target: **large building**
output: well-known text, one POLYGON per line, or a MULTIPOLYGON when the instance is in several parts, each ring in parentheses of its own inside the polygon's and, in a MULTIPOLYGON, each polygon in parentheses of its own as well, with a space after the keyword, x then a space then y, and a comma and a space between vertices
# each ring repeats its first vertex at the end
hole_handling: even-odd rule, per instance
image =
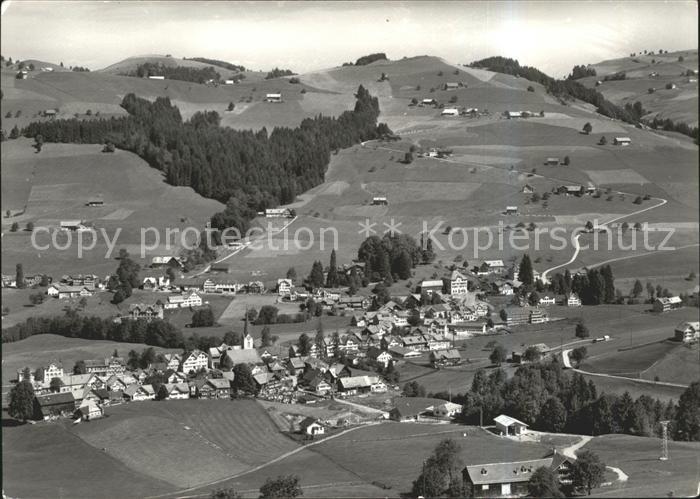
POLYGON ((677 341, 681 341, 685 343, 690 343, 697 342, 700 338, 700 322, 687 322, 687 321, 679 324, 675 329, 675 338, 677 341))
POLYGON ((454 270, 451 274, 449 278, 449 290, 451 295, 464 294, 468 294, 468 284, 469 280, 463 274, 456 270, 454 270))

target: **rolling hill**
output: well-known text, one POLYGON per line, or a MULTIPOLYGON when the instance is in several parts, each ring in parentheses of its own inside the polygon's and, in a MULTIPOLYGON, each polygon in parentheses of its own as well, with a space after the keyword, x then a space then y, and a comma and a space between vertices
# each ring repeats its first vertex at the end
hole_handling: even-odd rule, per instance
POLYGON ((685 50, 660 54, 642 54, 599 62, 590 65, 596 72, 597 76, 590 76, 577 80, 588 87, 595 88, 609 100, 619 105, 632 104, 638 101, 650 113, 643 118, 649 120, 655 118, 670 119, 675 122, 684 122, 691 126, 698 127, 698 93, 697 74, 690 76, 686 74, 688 70, 698 70, 698 50, 685 50), (623 72, 627 75, 624 80, 603 81, 604 77, 623 72), (674 84, 675 88, 667 89, 666 84, 674 84), (650 88, 656 89, 653 93, 648 92, 650 88), (596 86, 596 81, 602 81, 600 85, 596 86))

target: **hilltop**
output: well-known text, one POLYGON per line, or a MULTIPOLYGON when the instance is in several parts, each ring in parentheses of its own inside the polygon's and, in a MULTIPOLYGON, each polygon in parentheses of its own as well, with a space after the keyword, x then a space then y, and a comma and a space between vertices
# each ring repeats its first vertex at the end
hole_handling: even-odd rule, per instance
POLYGON ((589 76, 576 80, 590 88, 595 88, 609 100, 619 105, 632 104, 638 101, 648 113, 643 117, 647 121, 657 118, 662 120, 669 119, 675 122, 682 122, 694 127, 698 127, 698 86, 697 81, 698 59, 697 49, 663 53, 640 53, 621 58, 608 60, 587 65, 596 71, 596 76, 589 76), (604 79, 620 73, 624 73, 624 79, 604 79), (696 75, 689 75, 688 70, 695 71, 696 75), (672 84, 675 88, 665 88, 672 84))

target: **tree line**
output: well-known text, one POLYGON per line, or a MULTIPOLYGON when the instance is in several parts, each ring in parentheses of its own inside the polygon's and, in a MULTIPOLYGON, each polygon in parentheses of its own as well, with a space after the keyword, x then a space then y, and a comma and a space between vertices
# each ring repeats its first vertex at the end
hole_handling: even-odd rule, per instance
POLYGON ((596 70, 592 67, 584 65, 575 65, 572 70, 567 79, 572 80, 578 79, 590 76, 597 76, 596 70))
POLYGON ((385 124, 377 124, 379 105, 376 97, 372 97, 364 87, 359 86, 355 108, 336 117, 319 116, 305 119, 298 128, 275 128, 269 135, 265 128, 256 132, 219 127, 220 117, 215 111, 199 112, 184 123, 178 108, 166 97, 158 97, 154 103, 128 93, 120 104, 130 115, 126 117, 85 121, 74 119, 30 123, 24 130, 24 135, 31 138, 41 134, 45 142, 83 143, 99 144, 109 142, 120 148, 133 152, 164 173, 168 184, 179 186, 189 186, 202 196, 216 199, 226 204, 225 210, 211 217, 212 227, 221 230, 232 226, 244 233, 259 210, 294 201, 297 193, 305 191, 323 182, 331 151, 392 133, 385 124))
POLYGON ((219 81, 221 78, 220 74, 212 67, 199 68, 186 66, 171 66, 156 62, 146 62, 138 64, 136 69, 122 74, 126 76, 146 77, 153 76, 163 76, 167 79, 193 82, 201 84, 210 80, 219 81))
POLYGON ((273 79, 285 76, 292 76, 298 74, 288 69, 281 69, 276 67, 268 72, 265 78, 266 80, 273 79))
POLYGON ((385 53, 374 53, 358 58, 355 63, 356 66, 360 66, 367 65, 373 62, 380 60, 387 60, 387 57, 385 53))
POLYGON ((700 441, 700 382, 693 382, 681 396, 677 405, 671 399, 666 404, 647 395, 641 395, 634 400, 627 391, 621 395, 599 393, 595 384, 576 372, 571 375, 563 370, 560 363, 552 361, 520 366, 510 380, 502 369, 497 368, 489 374, 483 368, 476 372, 470 390, 459 397, 452 397, 455 402, 463 404, 462 421, 468 424, 479 424, 482 417, 485 422, 500 414, 504 413, 521 420, 536 430, 593 435, 620 433, 643 436, 659 436, 659 421, 670 420, 670 433, 674 439, 688 441, 700 441))
POLYGON ((192 57, 190 58, 182 58, 185 60, 192 60, 194 61, 221 67, 233 71, 242 72, 246 71, 245 66, 233 64, 228 62, 216 59, 212 59, 203 57, 192 57))

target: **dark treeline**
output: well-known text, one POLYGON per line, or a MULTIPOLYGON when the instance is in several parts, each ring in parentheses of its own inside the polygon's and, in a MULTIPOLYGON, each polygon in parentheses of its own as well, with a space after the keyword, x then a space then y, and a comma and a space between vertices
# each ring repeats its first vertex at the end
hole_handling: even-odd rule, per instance
POLYGON ((517 60, 496 56, 470 63, 471 67, 483 68, 493 71, 518 76, 542 84, 547 90, 551 94, 561 98, 575 98, 596 106, 597 112, 603 115, 630 123, 635 123, 634 119, 622 108, 605 99, 601 93, 593 89, 588 88, 573 79, 559 80, 553 78, 533 67, 521 66, 517 60))
POLYGON ((626 72, 622 71, 608 75, 604 75, 603 81, 612 81, 625 80, 626 78, 626 72))
POLYGON ((685 123, 681 122, 674 122, 668 119, 655 118, 651 120, 644 120, 652 129, 659 129, 681 133, 694 139, 695 143, 698 144, 700 139, 700 129, 697 127, 692 127, 685 123))
POLYGON ((220 116, 215 112, 197 112, 188 122, 183 122, 178 108, 166 97, 159 97, 153 103, 129 93, 123 100, 122 107, 129 112, 129 117, 83 121, 76 119, 34 122, 24 129, 24 136, 35 137, 40 133, 45 142, 83 143, 114 143, 117 147, 133 152, 164 173, 169 184, 180 186, 190 186, 199 194, 226 203, 226 210, 212 216, 212 226, 218 229, 235 226, 243 233, 259 210, 293 201, 297 194, 322 183, 332 150, 348 147, 361 141, 381 137, 392 132, 385 124, 376 125, 379 112, 378 100, 360 85, 356 95, 357 101, 353 111, 346 111, 336 118, 320 116, 305 119, 298 128, 275 128, 270 135, 265 128, 257 132, 219 127, 220 116))
POLYGON ((140 77, 157 76, 163 76, 167 79, 186 81, 198 83, 204 83, 209 80, 220 81, 220 75, 213 67, 199 68, 183 66, 170 66, 159 63, 150 62, 146 62, 138 65, 136 70, 125 73, 126 76, 136 76, 140 77))
POLYGON ((221 67, 232 71, 243 72, 247 70, 244 66, 234 64, 224 61, 220 60, 201 57, 193 57, 191 58, 182 58, 185 60, 191 60, 203 63, 221 67))
POLYGON ((588 66, 582 65, 575 65, 572 70, 571 74, 566 79, 573 80, 590 76, 596 76, 597 74, 594 68, 588 66))
POLYGON ((453 397, 453 401, 464 404, 462 416, 465 423, 479 424, 481 409, 484 423, 490 421, 499 414, 504 413, 521 420, 536 430, 594 435, 620 433, 644 436, 658 436, 660 429, 659 421, 670 420, 670 434, 677 440, 700 440, 700 432, 697 423, 700 383, 693 383, 681 397, 677 405, 672 400, 665 404, 647 395, 642 395, 634 400, 627 391, 621 395, 599 393, 594 383, 575 372, 571 375, 563 370, 557 361, 547 363, 531 364, 520 367, 510 380, 500 367, 489 374, 483 368, 476 372, 470 391, 459 397, 453 397))
POLYGON ((577 274, 572 277, 567 268, 564 274, 556 273, 551 280, 550 289, 557 294, 568 294, 572 292, 577 294, 584 305, 590 305, 609 304, 616 303, 618 298, 614 284, 614 277, 610 265, 606 265, 599 268, 590 269, 584 274, 577 274))
POLYGON ((285 76, 290 76, 298 74, 288 69, 282 69, 275 67, 275 68, 268 72, 266 76, 265 77, 266 80, 271 79, 277 78, 285 76))
POLYGON ((104 318, 93 316, 83 316, 73 311, 69 311, 65 315, 48 317, 35 317, 29 318, 23 323, 2 330, 2 343, 8 343, 18 341, 38 334, 54 334, 66 337, 96 340, 107 340, 128 343, 143 343, 151 346, 167 348, 181 348, 185 350, 192 350, 196 348, 205 351, 210 347, 221 345, 222 339, 218 336, 201 336, 194 334, 186 338, 178 328, 167 321, 156 319, 149 322, 144 320, 124 320, 117 322, 110 318, 104 318))
POLYGON ((373 62, 380 60, 387 60, 386 53, 374 53, 358 58, 354 65, 358 66, 367 65, 373 62))
POLYGON ((423 260, 423 252, 416 242, 411 236, 406 234, 396 235, 385 234, 382 238, 375 236, 371 236, 364 240, 358 250, 358 260, 365 263, 365 275, 374 280, 399 279, 408 279, 411 275, 411 269, 423 260))

